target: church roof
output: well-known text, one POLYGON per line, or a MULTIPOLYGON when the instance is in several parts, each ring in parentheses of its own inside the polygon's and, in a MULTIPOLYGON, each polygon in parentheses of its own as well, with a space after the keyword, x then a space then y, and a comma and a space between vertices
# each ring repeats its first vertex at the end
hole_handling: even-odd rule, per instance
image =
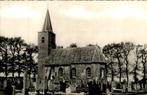
POLYGON ((45 19, 42 31, 47 31, 52 32, 52 26, 50 17, 49 10, 47 10, 45 19))
POLYGON ((75 64, 83 63, 81 64, 91 63, 106 63, 104 56, 101 51, 100 47, 96 46, 87 46, 87 47, 71 48, 67 48, 63 49, 63 48, 56 49, 52 49, 49 56, 46 58, 45 59, 45 65, 69 65, 74 63, 75 64))

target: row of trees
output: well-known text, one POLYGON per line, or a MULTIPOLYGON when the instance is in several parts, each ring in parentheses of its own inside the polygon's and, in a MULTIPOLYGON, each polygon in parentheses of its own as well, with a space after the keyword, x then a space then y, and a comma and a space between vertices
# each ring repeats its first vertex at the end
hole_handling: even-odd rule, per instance
POLYGON ((108 62, 107 69, 108 67, 108 77, 110 77, 112 82, 113 80, 114 82, 114 78, 115 78, 119 79, 119 83, 122 83, 123 81, 122 79, 126 80, 127 88, 129 84, 129 80, 133 79, 134 83, 138 84, 137 83, 142 81, 145 88, 146 80, 146 75, 147 51, 146 47, 142 45, 136 45, 130 42, 122 42, 120 43, 116 43, 108 44, 103 47, 103 52, 108 62), (138 78, 141 77, 141 79, 138 78), (131 76, 132 78, 130 78, 131 76))
MULTIPOLYGON (((113 82, 115 78, 119 79, 120 84, 122 81, 123 83, 123 79, 126 79, 127 87, 129 84, 130 76, 133 76, 134 83, 138 84, 137 83, 141 80, 144 81, 144 86, 145 88, 146 80, 146 75, 147 51, 146 47, 142 45, 136 45, 130 42, 123 42, 119 43, 116 43, 108 44, 103 47, 103 52, 108 62, 107 68, 108 76, 109 77, 110 77, 113 82), (141 79, 138 78, 141 77, 141 79)), ((0 37, 0 73, 4 73, 6 78, 11 72, 13 78, 15 73, 17 73, 19 78, 22 71, 23 73, 26 69, 30 75, 33 74, 35 75, 37 72, 37 61, 34 60, 34 57, 37 56, 38 52, 38 50, 37 46, 30 44, 29 45, 24 42, 20 37, 9 38, 1 36, 0 37)), ((78 46, 74 43, 75 44, 71 44, 70 47, 76 47, 78 46)))
POLYGON ((36 63, 34 59, 34 58, 38 51, 37 46, 31 44, 31 45, 26 44, 20 37, 9 38, 1 36, 0 37, 0 73, 4 73, 5 77, 9 77, 8 76, 11 72, 13 78, 16 72, 17 73, 19 78, 21 74, 21 73, 25 71, 26 69, 29 73, 29 74, 33 73, 34 75, 37 71, 37 68, 36 63))

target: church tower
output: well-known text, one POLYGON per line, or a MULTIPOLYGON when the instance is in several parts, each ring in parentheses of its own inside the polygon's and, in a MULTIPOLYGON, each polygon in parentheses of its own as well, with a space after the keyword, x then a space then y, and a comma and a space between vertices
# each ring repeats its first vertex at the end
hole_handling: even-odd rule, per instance
POLYGON ((45 18, 44 25, 41 32, 38 33, 38 40, 39 54, 39 58, 43 58, 47 56, 48 56, 48 55, 50 51, 50 49, 52 49, 56 48, 55 38, 55 34, 53 33, 51 21, 49 13, 49 10, 47 10, 46 17, 45 18))
POLYGON ((41 88, 37 88, 40 90, 42 89, 43 85, 43 79, 44 81, 43 77, 44 78, 43 74, 44 70, 44 62, 43 64, 44 58, 46 58, 49 54, 51 49, 55 49, 56 48, 55 37, 56 36, 53 32, 51 21, 50 17, 49 10, 47 10, 45 19, 43 27, 41 32, 38 33, 38 50, 39 48, 38 52, 39 50, 38 57, 38 75, 37 86, 41 88))

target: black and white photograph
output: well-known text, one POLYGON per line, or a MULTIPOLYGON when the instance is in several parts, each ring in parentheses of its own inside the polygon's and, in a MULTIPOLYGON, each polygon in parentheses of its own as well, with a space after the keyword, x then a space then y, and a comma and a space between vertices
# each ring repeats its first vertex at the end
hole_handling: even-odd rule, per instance
POLYGON ((26 0, 18 1, 5 0, 0 2, 0 95, 147 95, 147 1, 125 0, 116 0, 84 1, 64 1, 45 0, 41 1, 37 0, 26 0))

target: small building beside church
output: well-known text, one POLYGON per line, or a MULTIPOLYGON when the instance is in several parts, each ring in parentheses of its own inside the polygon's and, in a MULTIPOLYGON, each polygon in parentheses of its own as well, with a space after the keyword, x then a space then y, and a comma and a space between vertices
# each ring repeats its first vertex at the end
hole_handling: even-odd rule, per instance
POLYGON ((64 82, 66 88, 70 86, 72 88, 71 91, 76 92, 77 89, 75 88, 82 87, 80 88, 86 87, 88 86, 88 82, 95 80, 95 81, 101 83, 99 84, 106 83, 106 68, 105 70, 106 63, 105 58, 100 47, 98 46, 75 47, 71 48, 57 48, 56 43, 56 35, 53 31, 50 17, 48 9, 46 15, 45 19, 44 24, 42 31, 38 33, 38 45, 39 49, 38 62, 38 67, 37 86, 37 90, 41 91, 46 90, 53 90, 53 89, 58 91, 61 90, 64 82))

